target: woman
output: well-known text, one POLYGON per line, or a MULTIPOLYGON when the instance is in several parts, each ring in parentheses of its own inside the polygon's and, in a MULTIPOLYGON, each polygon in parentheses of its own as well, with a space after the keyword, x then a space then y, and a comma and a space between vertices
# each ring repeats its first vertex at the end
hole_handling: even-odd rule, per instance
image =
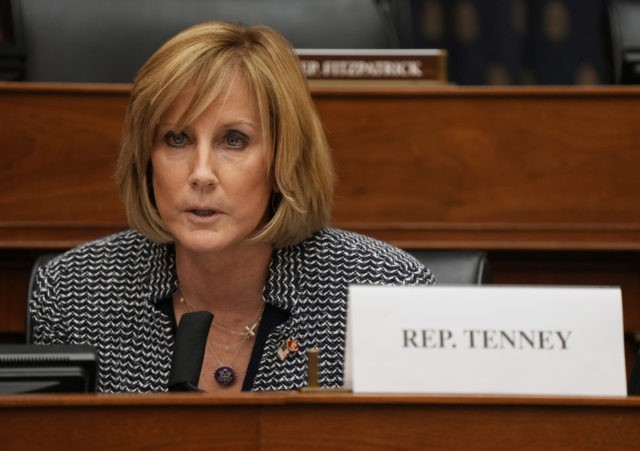
POLYGON ((167 391, 175 332, 183 314, 201 309, 214 313, 198 386, 204 391, 233 390, 288 390, 306 385, 306 348, 317 347, 321 352, 320 384, 330 387, 342 386, 347 292, 349 284, 432 284, 432 274, 406 252, 360 235, 327 227, 333 191, 333 172, 328 144, 294 51, 282 36, 263 25, 246 29, 219 21, 194 26, 165 43, 142 67, 135 80, 125 122, 117 179, 132 229, 79 247, 51 262, 39 272, 31 305, 36 343, 86 343, 98 346, 100 362, 97 390, 109 392, 167 391))

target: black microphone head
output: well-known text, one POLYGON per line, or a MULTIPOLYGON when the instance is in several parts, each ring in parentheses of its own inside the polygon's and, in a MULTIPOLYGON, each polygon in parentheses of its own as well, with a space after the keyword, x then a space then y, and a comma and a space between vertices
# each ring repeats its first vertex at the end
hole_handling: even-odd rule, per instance
POLYGON ((206 347, 207 339, 213 318, 213 314, 207 311, 197 311, 183 314, 177 329, 173 350, 171 369, 169 379, 169 391, 200 391, 197 387, 206 347))

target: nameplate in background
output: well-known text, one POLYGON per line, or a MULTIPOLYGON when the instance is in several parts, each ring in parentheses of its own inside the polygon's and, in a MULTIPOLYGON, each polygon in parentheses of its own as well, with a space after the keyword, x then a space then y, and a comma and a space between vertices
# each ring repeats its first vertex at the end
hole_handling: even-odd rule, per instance
POLYGON ((408 287, 353 286, 349 291, 345 385, 357 393, 397 393, 626 396, 626 385, 621 292, 619 288, 599 287, 446 286, 408 287))
POLYGON ((308 80, 330 80, 381 81, 443 83, 447 82, 447 54, 445 50, 429 49, 296 49, 303 70, 308 80))

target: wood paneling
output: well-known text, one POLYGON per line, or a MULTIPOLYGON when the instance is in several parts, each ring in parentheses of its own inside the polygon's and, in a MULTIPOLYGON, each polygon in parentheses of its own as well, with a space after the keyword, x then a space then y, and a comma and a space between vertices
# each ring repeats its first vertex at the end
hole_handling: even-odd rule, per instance
POLYGON ((634 130, 640 118, 640 90, 602 89, 503 89, 446 88, 416 92, 384 94, 317 94, 318 106, 334 148, 340 177, 334 219, 340 225, 374 234, 408 247, 536 249, 640 249, 640 177, 635 176, 639 157, 640 135, 634 130))
MULTIPOLYGON (((333 148, 339 177, 333 220, 334 225, 362 231, 406 247, 514 249, 640 249, 640 177, 636 176, 640 135, 635 131, 640 117, 640 88, 441 88, 345 90, 324 88, 313 93, 333 148)), ((0 84, 0 142, 2 146, 0 188, 0 247, 65 247, 127 226, 112 178, 129 87, 123 86, 0 84)))
POLYGON ((126 222, 113 179, 122 125, 128 94, 128 87, 67 89, 63 86, 21 88, 21 83, 12 88, 0 89, 0 145, 2 149, 0 159, 0 248, 68 247, 110 231, 125 228, 126 222))

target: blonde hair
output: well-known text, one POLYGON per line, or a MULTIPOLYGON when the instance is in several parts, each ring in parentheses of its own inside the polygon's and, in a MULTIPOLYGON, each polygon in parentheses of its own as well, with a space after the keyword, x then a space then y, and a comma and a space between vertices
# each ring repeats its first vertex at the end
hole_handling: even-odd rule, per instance
POLYGON ((183 124, 195 119, 225 88, 236 74, 242 75, 257 106, 263 129, 272 145, 271 165, 276 188, 272 194, 271 208, 267 223, 250 239, 280 247, 295 244, 305 239, 328 222, 333 198, 334 173, 330 149, 298 60, 289 42, 280 34, 266 26, 243 27, 222 22, 207 22, 192 27, 180 33, 163 45, 142 67, 135 78, 126 115, 116 177, 120 194, 124 203, 130 226, 156 242, 172 242, 173 238, 167 230, 156 208, 153 193, 150 157, 154 134, 161 118, 177 97, 187 89, 194 91, 189 106, 179 122, 183 124))

